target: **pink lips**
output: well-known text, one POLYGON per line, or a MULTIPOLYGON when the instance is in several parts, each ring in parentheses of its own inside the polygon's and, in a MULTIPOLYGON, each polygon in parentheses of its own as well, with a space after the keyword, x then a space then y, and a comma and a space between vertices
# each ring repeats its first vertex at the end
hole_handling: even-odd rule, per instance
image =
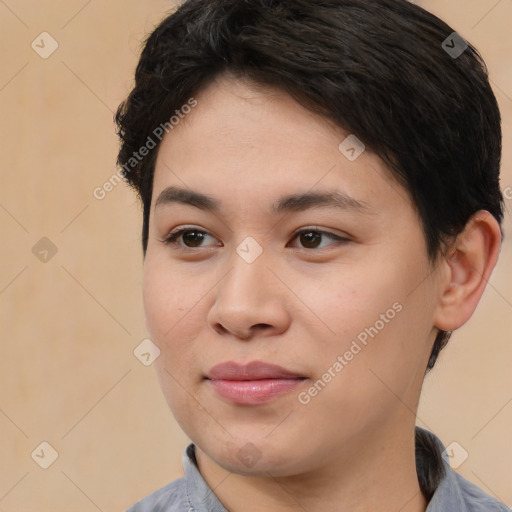
POLYGON ((240 365, 234 362, 222 363, 213 367, 208 374, 207 377, 213 389, 222 397, 233 403, 243 405, 258 405, 269 401, 293 389, 302 383, 305 377, 289 371, 279 366, 257 361, 253 361, 245 365, 240 365))

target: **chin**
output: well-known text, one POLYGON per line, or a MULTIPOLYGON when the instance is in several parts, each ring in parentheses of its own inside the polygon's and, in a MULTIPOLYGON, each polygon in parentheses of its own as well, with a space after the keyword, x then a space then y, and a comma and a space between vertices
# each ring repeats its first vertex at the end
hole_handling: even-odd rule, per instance
POLYGON ((214 462, 228 471, 233 473, 250 476, 289 476, 308 470, 306 461, 307 457, 302 446, 299 450, 296 444, 281 444, 277 445, 265 439, 255 439, 245 438, 243 439, 231 439, 221 444, 215 443, 212 449, 201 448, 214 462))

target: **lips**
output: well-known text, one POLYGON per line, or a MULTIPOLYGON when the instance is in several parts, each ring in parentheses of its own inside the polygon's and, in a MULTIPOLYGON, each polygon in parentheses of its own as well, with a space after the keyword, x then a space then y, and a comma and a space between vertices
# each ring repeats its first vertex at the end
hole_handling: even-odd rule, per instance
POLYGON ((229 402, 240 405, 259 405, 270 401, 294 389, 304 381, 306 377, 276 365, 258 361, 253 361, 244 365, 233 362, 227 362, 214 366, 207 375, 208 382, 218 395, 229 402))
POLYGON ((210 380, 236 380, 240 381, 251 380, 274 379, 290 379, 303 378, 303 376, 295 373, 273 364, 257 361, 253 361, 245 365, 240 365, 234 362, 227 362, 216 365, 210 371, 207 376, 210 380))

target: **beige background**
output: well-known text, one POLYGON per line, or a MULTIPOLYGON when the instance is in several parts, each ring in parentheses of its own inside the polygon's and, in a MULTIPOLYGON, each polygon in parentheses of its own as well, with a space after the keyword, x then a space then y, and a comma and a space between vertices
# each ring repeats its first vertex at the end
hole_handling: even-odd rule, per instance
MULTIPOLYGON (((141 299, 142 252, 140 243, 141 211, 134 195, 123 183, 115 187, 102 201, 94 198, 93 191, 115 173, 117 141, 112 120, 113 113, 130 88, 142 38, 174 5, 170 0, 132 0, 8 0, 0 1, 0 109, 1 113, 0 206, 1 243, 0 314, 3 341, 0 362, 0 512, 118 511, 182 474, 181 453, 188 440, 175 423, 162 397, 153 368, 143 366, 132 352, 146 336, 141 299), (45 60, 30 47, 42 32, 47 32, 58 42, 58 49, 45 60), (58 252, 46 262, 40 261, 31 250, 42 237, 50 239, 58 252), (45 440, 58 452, 58 459, 46 470, 35 463, 50 459, 50 450, 38 446, 45 440)), ((457 471, 490 493, 512 506, 512 376, 512 323, 511 222, 507 213, 505 241, 499 263, 475 315, 453 338, 426 384, 417 422, 437 433, 446 444, 457 441, 470 455, 457 471)), ((493 86, 502 110, 504 137, 502 188, 512 187, 512 2, 508 0, 431 0, 418 3, 437 14, 480 49, 488 64, 493 86)), ((512 188, 508 190, 507 208, 512 204, 512 188)))

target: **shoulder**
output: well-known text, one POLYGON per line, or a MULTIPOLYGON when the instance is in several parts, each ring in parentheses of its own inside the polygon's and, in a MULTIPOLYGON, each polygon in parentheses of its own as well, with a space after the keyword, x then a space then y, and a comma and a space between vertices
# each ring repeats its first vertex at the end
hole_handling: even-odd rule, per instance
POLYGON ((180 478, 155 491, 142 499, 125 511, 128 512, 186 512, 189 506, 186 491, 186 485, 185 478, 180 478))
POLYGON ((462 500, 465 505, 468 512, 510 512, 511 509, 503 503, 494 498, 472 483, 460 475, 452 471, 454 477, 458 484, 458 488, 462 500))
POLYGON ((450 467, 449 460, 450 456, 440 439, 432 433, 420 427, 416 427, 416 457, 418 477, 422 491, 429 501, 426 512, 510 512, 511 509, 456 472, 450 467))

